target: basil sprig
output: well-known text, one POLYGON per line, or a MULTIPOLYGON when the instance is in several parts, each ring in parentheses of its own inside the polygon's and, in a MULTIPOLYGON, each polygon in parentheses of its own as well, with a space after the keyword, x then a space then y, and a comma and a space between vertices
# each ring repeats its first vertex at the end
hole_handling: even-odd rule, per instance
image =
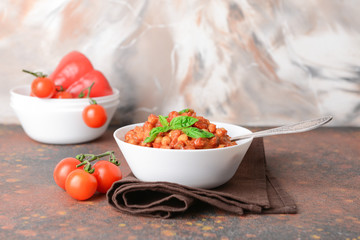
POLYGON ((167 120, 165 116, 159 115, 159 120, 162 125, 161 127, 157 127, 152 129, 149 134, 149 138, 148 136, 143 142, 148 143, 153 142, 158 135, 159 133, 177 129, 181 130, 187 135, 190 137, 195 138, 210 138, 214 136, 212 133, 196 128, 191 126, 198 121, 198 119, 193 117, 187 116, 180 116, 173 118, 170 122, 170 124, 167 120))

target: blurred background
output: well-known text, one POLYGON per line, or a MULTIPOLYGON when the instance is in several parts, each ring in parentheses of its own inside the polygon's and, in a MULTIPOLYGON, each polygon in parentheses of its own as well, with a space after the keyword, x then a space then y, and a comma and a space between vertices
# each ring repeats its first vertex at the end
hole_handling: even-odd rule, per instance
POLYGON ((290 123, 323 115, 334 115, 331 126, 360 126, 360 5, 358 0, 314 0, 310 1, 284 0, 110 0, 104 1, 88 0, 0 0, 0 123, 19 123, 9 104, 9 91, 12 87, 31 83, 33 77, 20 71, 24 69, 51 73, 64 55, 74 50, 84 53, 98 70, 102 71, 113 87, 120 89, 121 102, 113 120, 117 125, 133 122, 143 122, 150 113, 166 115, 169 111, 192 107, 197 113, 214 121, 223 121, 249 126, 266 126, 290 123))

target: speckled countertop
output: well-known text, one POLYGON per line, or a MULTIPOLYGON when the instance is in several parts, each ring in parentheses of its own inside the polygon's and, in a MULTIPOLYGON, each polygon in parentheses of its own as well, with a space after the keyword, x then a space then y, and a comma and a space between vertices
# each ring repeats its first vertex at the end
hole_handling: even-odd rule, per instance
POLYGON ((108 205, 104 195, 99 194, 87 201, 80 202, 72 199, 54 183, 52 175, 56 163, 63 158, 81 153, 100 153, 113 149, 122 163, 122 168, 126 174, 126 165, 112 135, 117 126, 111 126, 102 138, 86 144, 70 145, 49 145, 38 143, 27 137, 19 125, 0 125, 0 239, 205 239, 352 239, 360 239, 360 128, 323 128, 300 134, 268 137, 264 139, 268 168, 298 205, 299 213, 292 215, 252 215, 238 216, 215 209, 209 206, 197 205, 185 214, 173 219, 162 220, 122 214, 108 205))

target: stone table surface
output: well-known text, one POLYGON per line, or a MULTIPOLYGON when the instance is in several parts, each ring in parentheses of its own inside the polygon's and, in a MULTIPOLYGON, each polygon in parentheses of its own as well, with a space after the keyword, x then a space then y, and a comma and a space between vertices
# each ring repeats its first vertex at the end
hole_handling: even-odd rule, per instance
MULTIPOLYGON (((75 156, 79 153, 101 153, 112 149, 122 163, 121 168, 126 176, 128 167, 112 136, 117 126, 111 126, 102 137, 89 143, 72 145, 49 145, 36 142, 29 138, 19 125, 0 125, 0 239, 210 239, 360 239, 360 128, 335 128, 325 127, 304 133, 269 137, 264 139, 267 167, 297 204, 299 210, 297 214, 249 215, 240 216, 228 213, 209 206, 198 204, 184 214, 172 219, 156 219, 123 214, 109 206, 104 195, 97 194, 87 201, 77 201, 73 199, 55 184, 53 178, 53 170, 58 161, 66 157, 75 156)), ((260 128, 250 128, 255 131, 260 128)))

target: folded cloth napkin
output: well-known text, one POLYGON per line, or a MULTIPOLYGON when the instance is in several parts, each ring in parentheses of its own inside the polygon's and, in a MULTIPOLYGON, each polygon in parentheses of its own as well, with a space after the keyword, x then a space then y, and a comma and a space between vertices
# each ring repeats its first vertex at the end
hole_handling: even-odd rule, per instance
POLYGON ((119 210, 126 213, 155 217, 166 218, 172 217, 180 213, 187 211, 197 200, 206 203, 223 210, 241 215, 245 213, 296 213, 297 209, 295 204, 288 194, 280 187, 276 180, 266 169, 265 155, 262 137, 254 140, 251 145, 237 171, 232 179, 224 185, 209 190, 189 187, 173 183, 165 182, 144 182, 139 180, 131 173, 120 181, 114 183, 107 193, 107 198, 110 205, 119 210))

